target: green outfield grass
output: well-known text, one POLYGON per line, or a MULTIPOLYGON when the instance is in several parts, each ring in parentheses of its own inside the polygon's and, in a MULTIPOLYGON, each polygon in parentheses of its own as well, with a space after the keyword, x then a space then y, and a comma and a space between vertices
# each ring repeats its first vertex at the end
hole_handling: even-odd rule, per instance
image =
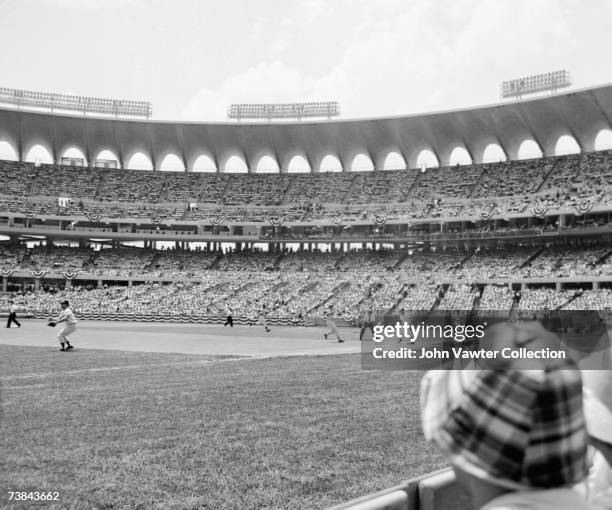
MULTIPOLYGON (((9 507, 7 491, 59 491, 58 508, 223 509, 324 508, 395 484, 405 479, 442 467, 442 461, 424 441, 420 428, 418 402, 419 372, 362 372, 358 355, 296 356, 261 359, 80 349, 64 354, 48 348, 0 345, 0 378, 2 393, 0 508, 9 507)), ((22 508, 49 508, 43 504, 29 503, 22 508)))

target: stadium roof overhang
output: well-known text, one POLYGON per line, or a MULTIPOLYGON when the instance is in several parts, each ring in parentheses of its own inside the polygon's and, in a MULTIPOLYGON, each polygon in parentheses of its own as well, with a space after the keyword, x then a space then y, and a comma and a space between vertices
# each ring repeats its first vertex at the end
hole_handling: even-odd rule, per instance
POLYGON ((390 152, 397 152, 403 156, 409 167, 414 168, 419 154, 424 149, 432 150, 442 165, 448 164, 451 153, 457 147, 465 147, 475 163, 482 162, 484 150, 490 144, 499 144, 510 159, 517 159, 521 142, 531 139, 537 143, 545 156, 554 155, 555 145, 561 135, 569 135, 574 137, 583 151, 594 150, 594 141, 599 131, 612 127, 612 84, 566 93, 475 108, 396 117, 316 122, 234 123, 204 123, 145 121, 73 116, 0 108, 0 139, 13 144, 22 160, 32 146, 39 144, 47 148, 57 163, 66 149, 73 147, 80 149, 90 163, 103 149, 116 153, 122 168, 137 151, 147 154, 157 169, 166 154, 176 154, 189 169, 199 156, 208 155, 221 170, 232 155, 243 158, 252 171, 264 155, 272 156, 283 171, 295 155, 304 157, 312 168, 317 169, 326 155, 335 155, 345 169, 349 169, 355 155, 362 154, 369 156, 376 168, 383 168, 384 160, 390 152))

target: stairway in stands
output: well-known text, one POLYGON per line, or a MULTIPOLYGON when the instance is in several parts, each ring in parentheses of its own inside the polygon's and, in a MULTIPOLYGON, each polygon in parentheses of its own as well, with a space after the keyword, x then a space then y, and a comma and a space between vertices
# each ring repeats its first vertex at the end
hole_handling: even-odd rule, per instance
POLYGON ((411 185, 405 197, 405 198, 404 202, 413 197, 415 191, 421 181, 425 177, 422 177, 426 174, 422 172, 418 172, 416 176, 411 185))
POLYGON ((148 273, 152 272, 155 269, 158 262, 162 255, 162 252, 155 252, 150 262, 145 266, 144 271, 148 273))
POLYGON ((472 198, 474 197, 479 186, 482 180, 486 174, 488 170, 488 166, 483 166, 483 168, 471 189, 468 195, 468 198, 472 198))
POLYGON ((31 183, 28 192, 28 196, 36 196, 38 183, 39 175, 39 168, 35 168, 35 172, 31 183))
POLYGON ((399 268, 409 255, 408 253, 404 253, 400 255, 398 259, 389 269, 392 271, 394 271, 399 268))
POLYGON ((540 184, 535 191, 536 193, 541 191, 549 181, 551 176, 555 173, 555 169, 560 165, 561 161, 558 159, 556 159, 540 184))
POLYGON ((212 264, 206 269, 211 270, 217 269, 220 262, 223 258, 223 254, 221 253, 220 252, 212 263, 212 264))
POLYGON ((104 178, 105 172, 100 172, 99 171, 94 194, 94 200, 99 200, 102 193, 102 191, 104 183, 104 178))
MULTIPOLYGON (((294 178, 289 178, 289 184, 283 195, 282 199, 280 202, 281 205, 287 205, 289 197, 292 196, 292 192, 296 185, 297 180, 294 178)), ((294 204, 289 204, 292 205, 294 204)))
POLYGON ((612 254, 612 250, 608 250, 605 254, 595 261, 589 264, 587 267, 593 268, 599 265, 605 264, 612 254))
POLYGON ((526 259, 519 267, 519 269, 522 269, 528 266, 547 249, 546 247, 542 247, 535 252, 526 259))
POLYGON ((309 314, 322 307, 332 299, 342 290, 351 284, 347 282, 342 282, 334 288, 331 292, 328 297, 307 311, 306 314, 309 314))

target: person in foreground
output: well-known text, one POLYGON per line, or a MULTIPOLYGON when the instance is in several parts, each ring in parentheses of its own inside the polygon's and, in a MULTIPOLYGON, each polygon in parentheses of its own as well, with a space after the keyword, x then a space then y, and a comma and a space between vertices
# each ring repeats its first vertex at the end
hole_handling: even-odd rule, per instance
POLYGON ((61 345, 61 351, 67 351, 73 349, 73 347, 69 342, 67 337, 75 331, 77 322, 72 311, 69 307, 69 301, 62 301, 61 304, 62 311, 57 319, 49 321, 49 325, 55 326, 57 324, 64 322, 66 323, 62 330, 58 332, 57 337, 61 345))
MULTIPOLYGON (((526 369, 518 369, 515 361, 482 369, 465 370, 429 371, 423 379, 421 389, 421 413, 423 430, 427 440, 432 441, 449 460, 455 472, 458 483, 470 494, 473 508, 483 510, 589 510, 601 508, 590 503, 572 487, 587 477, 587 449, 588 439, 583 412, 582 379, 574 362, 568 359, 530 361, 526 369)), ((535 323, 495 325, 487 336, 490 343, 522 346, 540 343, 537 333, 545 330, 535 323)))
POLYGON ((578 485, 577 490, 583 492, 589 501, 606 509, 612 509, 612 370, 583 370, 584 411, 590 444, 590 468, 587 483, 578 485))

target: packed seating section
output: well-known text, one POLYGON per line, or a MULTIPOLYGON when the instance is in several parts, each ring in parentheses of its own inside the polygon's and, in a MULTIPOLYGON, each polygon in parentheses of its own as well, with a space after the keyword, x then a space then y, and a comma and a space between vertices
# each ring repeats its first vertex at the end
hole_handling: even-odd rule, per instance
MULTIPOLYGON (((578 309, 582 306, 591 309, 612 309, 612 291, 605 285, 600 289, 555 289, 554 281, 560 277, 612 277, 611 251, 596 243, 538 247, 520 246, 491 251, 465 252, 417 252, 410 254, 387 251, 352 251, 345 253, 325 253, 318 251, 286 251, 278 253, 244 251, 223 253, 211 251, 157 250, 129 247, 99 249, 58 246, 37 246, 28 248, 1 243, 0 248, 0 271, 62 274, 77 273, 88 278, 88 290, 78 285, 72 290, 47 288, 48 292, 31 292, 19 297, 20 306, 40 312, 54 308, 62 296, 75 301, 77 311, 85 312, 136 313, 176 315, 204 315, 223 316, 229 308, 236 315, 257 320, 263 309, 269 317, 311 319, 327 315, 355 320, 368 310, 400 314, 404 310, 512 310, 578 309), (550 283, 516 290, 511 289, 508 284, 480 283, 484 280, 514 281, 534 277, 550 279, 550 283), (106 282, 125 277, 134 279, 134 287, 121 286, 117 283, 98 287, 95 280, 102 279, 106 282), (163 277, 173 283, 145 283, 149 277, 163 277), (186 277, 198 279, 194 282, 175 281, 186 277)), ((0 310, 8 302, 6 296, 0 299, 0 310)))
POLYGON ((236 174, 159 172, 66 167, 61 165, 36 165, 29 163, 0 161, 0 211, 41 214, 59 214, 98 213, 111 218, 161 216, 169 220, 210 218, 211 212, 207 207, 218 206, 227 221, 255 221, 275 215, 294 221, 341 216, 346 219, 355 219, 362 215, 381 214, 391 218, 398 216, 418 219, 428 217, 472 217, 490 209, 499 214, 523 213, 536 202, 546 206, 574 206, 582 200, 598 203, 611 199, 609 190, 612 185, 612 151, 599 151, 593 153, 490 164, 471 165, 413 170, 300 174, 236 174), (57 200, 60 196, 72 200, 58 210, 57 200), (185 204, 197 204, 191 211, 185 204))

